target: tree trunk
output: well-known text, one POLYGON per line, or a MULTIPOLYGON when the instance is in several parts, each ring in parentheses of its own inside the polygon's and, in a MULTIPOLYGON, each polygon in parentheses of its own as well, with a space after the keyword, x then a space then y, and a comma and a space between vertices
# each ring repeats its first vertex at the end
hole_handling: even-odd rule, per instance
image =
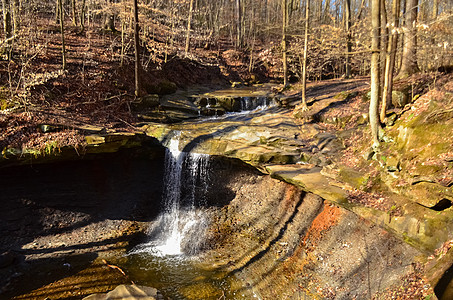
POLYGON ((55 21, 56 25, 59 25, 60 23, 60 7, 58 3, 59 0, 57 0, 57 4, 55 8, 55 21))
POLYGON ((187 27, 186 39, 185 50, 185 56, 187 57, 189 51, 190 41, 190 37, 191 23, 193 11, 193 0, 190 0, 190 4, 188 20, 187 27))
POLYGON ((391 103, 393 86, 393 75, 395 67, 396 51, 397 50, 398 36, 397 30, 396 30, 399 26, 400 0, 393 0, 392 8, 393 20, 394 27, 390 33, 390 38, 386 55, 386 60, 384 80, 384 84, 382 98, 382 103, 380 115, 380 121, 384 122, 386 115, 386 111, 389 104, 391 103))
POLYGON ((13 17, 14 35, 16 35, 20 29, 20 18, 21 20, 20 13, 20 5, 19 0, 13 0, 12 3, 13 17))
POLYGON ((80 17, 80 21, 81 31, 82 33, 85 29, 85 20, 86 4, 86 0, 82 0, 81 10, 80 17))
POLYGON ((345 78, 350 78, 351 76, 350 54, 352 51, 351 32, 350 27, 351 29, 351 9, 350 0, 345 0, 345 28, 347 34, 347 38, 346 47, 347 49, 345 67, 345 78))
POLYGON ((329 23, 330 17, 330 4, 331 0, 325 0, 325 4, 323 16, 323 20, 324 24, 329 24, 330 22, 329 23))
POLYGON ((361 3, 357 17, 357 20, 360 20, 362 15, 363 9, 364 11, 365 4, 365 0, 362 0, 361 3))
POLYGON ((437 18, 439 5, 438 0, 434 0, 433 3, 432 18, 434 21, 437 18))
POLYGON ((5 35, 6 44, 6 48, 5 50, 9 60, 10 58, 11 49, 12 43, 12 37, 13 31, 12 33, 13 27, 12 29, 11 15, 10 4, 9 0, 2 0, 3 18, 3 23, 5 35))
POLYGON ((305 11, 306 12, 305 19, 306 17, 305 24, 305 31, 304 35, 305 39, 304 44, 303 63, 302 78, 302 109, 304 110, 308 110, 307 104, 306 101, 306 94, 307 72, 307 61, 308 47, 308 43, 309 19, 309 14, 310 0, 306 0, 306 6, 305 11))
POLYGON ((287 11, 286 6, 287 8, 287 0, 282 0, 282 11, 283 15, 282 26, 282 52, 283 72, 284 86, 285 88, 288 84, 288 78, 287 72, 288 74, 287 67, 287 50, 286 31, 286 27, 287 11))
POLYGON ((66 57, 65 42, 64 23, 64 16, 62 0, 58 0, 58 4, 57 2, 59 14, 60 26, 62 41, 62 69, 65 70, 66 68, 66 57))
POLYGON ((323 10, 322 8, 323 0, 316 0, 318 1, 318 5, 317 10, 318 8, 317 15, 318 24, 321 24, 322 23, 323 13, 322 14, 323 10))
POLYGON ((77 26, 77 13, 76 0, 72 0, 71 2, 72 10, 72 17, 73 25, 76 26, 77 26))
POLYGON ((379 66, 380 48, 380 0, 371 0, 371 18, 372 23, 371 38, 372 38, 371 45, 371 52, 372 50, 371 59, 371 97, 369 109, 369 115, 371 131, 372 136, 373 148, 379 147, 379 125, 378 110, 379 98, 380 70, 379 66))
POLYGON ((416 54, 417 41, 416 32, 416 28, 415 23, 417 20, 418 4, 418 0, 406 0, 406 17, 405 26, 407 29, 404 34, 403 49, 401 67, 400 71, 397 77, 399 79, 407 77, 415 73, 419 70, 417 65, 416 54))
POLYGON ((124 1, 123 2, 123 15, 121 19, 121 44, 120 63, 121 68, 124 64, 124 60, 125 42, 125 36, 126 24, 125 20, 126 16, 126 5, 124 1))
POLYGON ((236 5, 237 29, 237 46, 240 50, 243 46, 242 25, 242 15, 241 2, 240 0, 236 0, 236 5))
POLYGON ((133 4, 134 16, 134 35, 135 57, 135 95, 138 97, 142 96, 141 95, 141 90, 140 71, 141 67, 140 62, 139 50, 140 52, 139 35, 139 29, 138 8, 138 0, 134 0, 133 4))
POLYGON ((385 4, 385 0, 380 0, 380 5, 381 5, 380 9, 381 17, 381 33, 380 44, 381 48, 380 63, 380 69, 381 81, 380 86, 381 88, 384 84, 384 77, 386 60, 388 45, 389 36, 389 32, 387 24, 387 14, 385 4))

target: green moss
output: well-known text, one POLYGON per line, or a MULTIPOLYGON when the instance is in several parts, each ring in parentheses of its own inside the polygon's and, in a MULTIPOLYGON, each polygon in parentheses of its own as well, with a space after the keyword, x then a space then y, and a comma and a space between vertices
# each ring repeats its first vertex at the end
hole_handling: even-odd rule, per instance
POLYGON ((370 179, 369 175, 367 174, 363 174, 352 169, 345 167, 340 167, 339 170, 339 175, 342 180, 348 183, 354 187, 354 188, 361 189, 363 190, 366 186, 370 179))
POLYGON ((57 141, 50 141, 52 142, 47 142, 44 147, 43 151, 42 151, 44 155, 50 155, 56 152, 61 152, 60 147, 57 141))
POLYGON ((334 96, 335 99, 344 100, 349 99, 347 98, 352 98, 358 95, 358 93, 356 92, 343 91, 334 96))
POLYGON ((14 102, 12 98, 11 100, 10 94, 7 88, 3 87, 0 87, 0 110, 4 110, 15 107, 14 106, 14 102))

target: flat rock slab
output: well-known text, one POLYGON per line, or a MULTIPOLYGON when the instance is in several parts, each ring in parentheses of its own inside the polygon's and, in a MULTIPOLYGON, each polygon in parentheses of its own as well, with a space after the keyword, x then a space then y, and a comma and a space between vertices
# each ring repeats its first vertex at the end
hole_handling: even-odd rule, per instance
POLYGON ((150 287, 134 285, 119 285, 113 290, 105 294, 94 294, 82 299, 87 300, 111 300, 115 299, 132 300, 136 299, 143 300, 157 300, 164 299, 163 297, 157 289, 150 287))
POLYGON ((245 113, 217 118, 210 118, 202 120, 190 121, 172 125, 152 124, 145 125, 142 129, 148 135, 156 138, 165 145, 168 140, 176 134, 179 136, 180 150, 186 152, 204 153, 211 155, 221 155, 240 159, 252 165, 258 165, 264 163, 284 164, 297 162, 307 142, 297 138, 300 130, 288 112, 276 109, 267 111, 245 113))
POLYGON ((329 201, 341 204, 347 203, 348 196, 345 190, 335 184, 333 180, 321 174, 322 168, 309 165, 269 165, 264 168, 269 172, 269 174, 273 177, 301 187, 305 191, 315 194, 329 201))

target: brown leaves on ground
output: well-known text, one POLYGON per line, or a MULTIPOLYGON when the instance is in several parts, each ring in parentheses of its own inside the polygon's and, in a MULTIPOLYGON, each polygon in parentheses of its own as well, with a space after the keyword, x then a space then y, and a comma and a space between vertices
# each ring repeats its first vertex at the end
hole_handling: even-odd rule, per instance
POLYGON ((348 195, 348 201, 351 203, 360 204, 366 207, 374 208, 374 209, 382 211, 389 212, 391 216, 398 216, 402 215, 401 208, 396 206, 394 202, 387 196, 379 193, 370 193, 356 189, 351 190, 347 191, 348 195))
POLYGON ((431 286, 423 276, 423 269, 421 265, 417 264, 413 264, 414 271, 407 275, 403 279, 403 283, 399 286, 387 289, 387 290, 374 296, 372 300, 402 300, 425 299, 430 299, 434 292, 431 286))

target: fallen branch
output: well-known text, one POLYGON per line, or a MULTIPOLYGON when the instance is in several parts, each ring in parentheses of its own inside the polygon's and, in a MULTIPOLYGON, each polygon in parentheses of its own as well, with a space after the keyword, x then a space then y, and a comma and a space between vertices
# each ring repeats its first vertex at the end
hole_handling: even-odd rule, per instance
POLYGON ((104 259, 102 259, 102 262, 108 267, 112 269, 116 269, 117 270, 124 276, 129 280, 130 280, 132 284, 135 284, 120 267, 114 265, 108 264, 108 262, 104 259))

